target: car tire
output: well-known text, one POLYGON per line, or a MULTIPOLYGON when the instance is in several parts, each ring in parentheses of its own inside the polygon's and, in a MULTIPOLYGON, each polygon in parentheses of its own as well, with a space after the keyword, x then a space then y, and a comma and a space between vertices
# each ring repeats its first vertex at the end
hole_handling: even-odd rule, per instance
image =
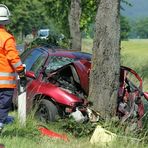
POLYGON ((37 118, 38 119, 43 122, 56 121, 59 115, 58 110, 55 104, 49 100, 43 99, 42 99, 38 106, 37 110, 35 114, 35 115, 37 118))

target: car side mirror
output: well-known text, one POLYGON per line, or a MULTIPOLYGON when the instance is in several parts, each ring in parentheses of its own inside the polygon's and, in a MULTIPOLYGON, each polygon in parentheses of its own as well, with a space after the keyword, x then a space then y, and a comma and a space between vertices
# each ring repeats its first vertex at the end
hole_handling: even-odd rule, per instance
POLYGON ((26 71, 26 77, 28 77, 34 79, 36 78, 35 73, 31 71, 26 71))

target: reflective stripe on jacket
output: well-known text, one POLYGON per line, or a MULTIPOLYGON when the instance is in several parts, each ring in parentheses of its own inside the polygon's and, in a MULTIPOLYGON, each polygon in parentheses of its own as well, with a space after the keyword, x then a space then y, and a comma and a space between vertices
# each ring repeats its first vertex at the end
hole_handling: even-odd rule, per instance
POLYGON ((16 48, 15 38, 4 29, 6 28, 0 27, 0 88, 15 88, 16 86, 16 72, 18 72, 23 70, 23 66, 19 56, 19 54, 16 48))

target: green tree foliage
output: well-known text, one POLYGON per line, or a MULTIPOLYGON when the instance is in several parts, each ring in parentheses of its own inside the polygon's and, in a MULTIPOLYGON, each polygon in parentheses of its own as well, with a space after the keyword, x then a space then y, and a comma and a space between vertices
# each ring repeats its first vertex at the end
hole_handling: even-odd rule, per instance
POLYGON ((1 0, 1 4, 2 3, 6 5, 7 5, 10 10, 12 15, 11 18, 11 22, 8 27, 11 31, 12 32, 17 36, 21 34, 21 35, 25 35, 31 32, 32 28, 34 28, 38 29, 42 27, 43 26, 48 26, 49 24, 49 17, 46 15, 45 10, 41 1, 37 0, 31 0, 33 1, 27 0, 15 0, 11 1, 7 0, 1 0))
POLYGON ((47 12, 47 15, 51 17, 49 18, 52 18, 54 24, 56 29, 62 33, 66 36, 69 37, 69 33, 70 33, 69 31, 68 16, 69 11, 70 7, 70 1, 68 0, 44 0, 43 3, 44 7, 47 12))
MULTIPOLYGON (((70 7, 70 0, 44 0, 44 2, 43 2, 49 16, 54 19, 55 24, 62 32, 65 36, 69 37, 70 33, 69 31, 68 16, 69 11, 70 7)), ((94 23, 95 19, 96 9, 97 11, 97 5, 99 1, 100 0, 82 0, 82 12, 80 24, 81 31, 85 33, 83 34, 87 34, 87 33, 91 28, 92 25, 90 24, 94 23)))
MULTIPOLYGON (((70 10, 70 0, 46 0, 42 1, 38 0, 31 0, 33 1, 27 0, 1 0, 1 3, 6 4, 10 10, 12 15, 11 18, 11 22, 8 26, 8 28, 15 36, 19 38, 24 36, 32 31, 32 28, 35 28, 37 30, 41 28, 49 28, 53 31, 57 33, 61 33, 65 35, 66 38, 69 38, 70 34, 69 27, 68 18, 68 14, 70 10)), ((82 8, 82 13, 81 17, 80 26, 83 37, 93 37, 94 31, 93 33, 94 27, 95 17, 97 9, 98 4, 100 0, 81 0, 82 4, 81 6, 82 8)), ((122 38, 126 38, 128 33, 126 32, 125 31, 128 30, 128 26, 127 21, 126 19, 121 17, 121 21, 122 25, 121 26, 121 30, 125 32, 123 32, 122 38)), ((126 4, 127 0, 121 0, 126 4)))
POLYGON ((148 38, 148 18, 144 18, 140 20, 138 20, 135 24, 135 31, 137 38, 145 38, 143 39, 148 38))
POLYGON ((27 47, 28 49, 33 48, 37 46, 43 46, 51 48, 55 49, 53 48, 57 47, 56 48, 60 47, 64 48, 68 48, 70 47, 70 43, 68 39, 66 38, 61 38, 61 37, 60 35, 53 32, 52 32, 47 39, 43 39, 37 38, 33 41, 29 43, 28 47, 27 47))
POLYGON ((82 12, 81 21, 80 23, 81 29, 83 33, 84 37, 91 37, 91 38, 93 37, 94 29, 95 15, 96 17, 97 7, 100 0, 82 0, 82 12))
MULTIPOLYGON (((52 18, 54 19, 54 23, 64 35, 68 38, 69 38, 69 32, 68 15, 70 7, 70 0, 44 0, 44 5, 47 10, 47 14, 52 18)), ((81 4, 82 9, 82 13, 80 22, 80 26, 82 33, 83 37, 93 37, 94 29, 94 25, 97 8, 98 4, 101 1, 99 0, 81 0, 82 6, 81 4)), ((121 32, 122 38, 122 39, 126 39, 128 37, 128 33, 130 29, 127 18, 121 17, 121 23, 122 23, 121 27, 122 33, 121 32)), ((131 6, 131 4, 127 1, 129 0, 122 0, 122 3, 124 3, 127 5, 131 6)))
POLYGON ((127 40, 129 36, 129 33, 131 29, 131 26, 130 26, 127 18, 123 16, 120 17, 121 33, 121 40, 127 40))

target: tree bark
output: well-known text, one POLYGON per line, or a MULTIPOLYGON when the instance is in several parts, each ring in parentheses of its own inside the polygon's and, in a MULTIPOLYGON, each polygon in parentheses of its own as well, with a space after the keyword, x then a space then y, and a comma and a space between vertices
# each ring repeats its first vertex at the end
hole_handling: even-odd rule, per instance
POLYGON ((81 38, 80 25, 81 9, 81 0, 71 0, 71 7, 70 12, 68 17, 70 30, 71 39, 72 45, 72 49, 81 51, 81 40, 82 40, 81 38))
POLYGON ((112 116, 115 115, 117 102, 117 95, 119 83, 120 60, 120 27, 119 12, 119 8, 120 0, 100 0, 96 17, 95 32, 94 38, 93 49, 92 67, 90 77, 90 85, 89 98, 94 104, 94 109, 99 111, 101 113, 102 117, 107 118, 112 116))

